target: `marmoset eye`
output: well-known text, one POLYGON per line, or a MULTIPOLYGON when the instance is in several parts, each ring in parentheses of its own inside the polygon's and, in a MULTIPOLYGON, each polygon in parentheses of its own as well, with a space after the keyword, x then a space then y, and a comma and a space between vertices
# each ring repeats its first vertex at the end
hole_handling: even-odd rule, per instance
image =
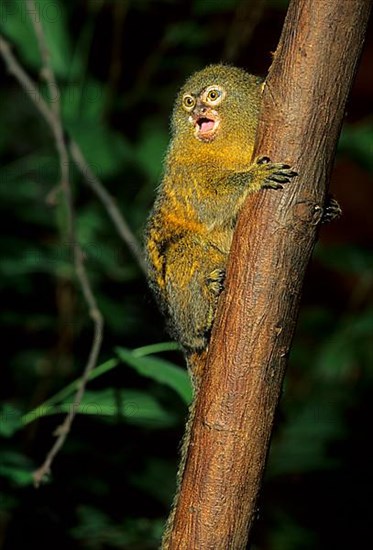
POLYGON ((213 89, 214 90, 210 90, 207 96, 207 98, 213 101, 215 101, 221 94, 219 90, 213 89))
POLYGON ((194 108, 196 102, 194 97, 188 94, 184 96, 182 101, 183 103, 184 108, 185 108, 188 110, 190 110, 194 108))

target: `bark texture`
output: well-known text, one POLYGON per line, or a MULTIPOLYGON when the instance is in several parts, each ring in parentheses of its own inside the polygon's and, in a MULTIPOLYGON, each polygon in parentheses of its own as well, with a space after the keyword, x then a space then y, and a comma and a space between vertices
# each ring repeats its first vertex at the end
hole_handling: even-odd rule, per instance
POLYGON ((206 372, 199 392, 187 460, 168 549, 235 550, 245 549, 256 513, 256 505, 266 461, 276 408, 279 400, 288 355, 297 317, 304 275, 316 240, 346 102, 362 47, 371 4, 371 0, 291 0, 282 35, 266 84, 256 149, 256 154, 267 155, 274 161, 289 163, 300 175, 280 191, 267 190, 249 197, 242 210, 231 251, 226 288, 221 301, 212 339, 206 372))

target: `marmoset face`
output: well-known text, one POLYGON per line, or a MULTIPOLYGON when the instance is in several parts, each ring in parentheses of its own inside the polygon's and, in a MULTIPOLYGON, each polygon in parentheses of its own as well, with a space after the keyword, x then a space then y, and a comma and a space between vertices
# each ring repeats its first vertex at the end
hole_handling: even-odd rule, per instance
POLYGON ((194 130, 194 136, 201 141, 209 142, 215 139, 218 131, 221 120, 219 113, 219 107, 224 100, 226 95, 225 89, 216 83, 202 90, 200 94, 190 93, 185 93, 182 99, 182 106, 189 115, 188 120, 194 130))
POLYGON ((182 88, 176 100, 172 121, 173 135, 188 140, 192 139, 207 144, 217 141, 236 139, 240 140, 255 125, 257 120, 261 80, 238 68, 225 65, 211 65, 191 76, 182 88))

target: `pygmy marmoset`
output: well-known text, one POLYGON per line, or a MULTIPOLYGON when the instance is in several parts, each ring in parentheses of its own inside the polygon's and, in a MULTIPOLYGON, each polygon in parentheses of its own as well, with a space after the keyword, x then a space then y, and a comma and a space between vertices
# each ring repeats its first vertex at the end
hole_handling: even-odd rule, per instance
MULTIPOLYGON (((252 160, 262 89, 262 80, 236 67, 224 65, 211 65, 191 76, 178 94, 172 117, 172 137, 165 161, 164 176, 152 211, 148 221, 145 236, 149 282, 166 317, 171 334, 179 341, 188 357, 206 350, 219 295, 223 287, 227 260, 238 212, 248 193, 257 191, 264 187, 279 188, 296 174, 287 164, 271 163, 266 156, 252 160)), ((193 361, 188 361, 189 366, 193 370, 193 361)))

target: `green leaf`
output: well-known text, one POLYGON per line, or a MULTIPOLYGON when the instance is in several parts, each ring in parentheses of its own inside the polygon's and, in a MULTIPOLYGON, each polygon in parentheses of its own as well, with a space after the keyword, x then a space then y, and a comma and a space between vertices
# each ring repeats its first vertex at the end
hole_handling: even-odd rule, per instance
MULTIPOLYGON (((57 405, 65 401, 75 393, 79 385, 81 379, 79 378, 69 384, 40 405, 22 417, 21 422, 22 426, 26 425, 41 416, 52 414, 56 414, 61 411, 58 410, 57 405)), ((140 360, 137 358, 150 354, 179 349, 179 345, 174 342, 165 342, 142 347, 133 350, 133 352, 124 351, 132 354, 134 360, 140 360)), ((119 359, 113 358, 93 369, 88 380, 92 380, 105 374, 118 366, 120 363, 119 359)), ((190 386, 187 375, 179 367, 175 367, 172 363, 168 363, 164 361, 163 362, 182 372, 181 388, 182 396, 187 395, 187 391, 183 387, 183 383, 190 386)), ((178 373, 176 373, 176 382, 179 382, 178 377, 178 373)), ((172 370, 171 379, 175 374, 172 370)), ((125 390, 127 395, 130 390, 125 390)), ((63 406, 66 408, 66 404, 63 406)), ((154 357, 152 360, 155 361, 154 357)), ((19 425, 17 429, 21 426, 19 425)))
MULTIPOLYGON (((66 386, 61 390, 38 407, 30 412, 21 419, 24 425, 34 420, 37 416, 37 411, 46 408, 53 406, 75 393, 81 380, 80 377, 66 386)), ((116 367, 120 362, 116 359, 111 359, 97 367, 90 373, 89 380, 92 380, 102 375, 116 367)))
POLYGON ((167 351, 180 351, 180 345, 176 342, 162 342, 145 346, 132 350, 132 354, 136 357, 141 357, 157 353, 161 353, 167 351))
POLYGON ((43 405, 35 409, 30 413, 24 417, 24 423, 28 423, 37 418, 64 413, 66 414, 74 410, 79 414, 88 415, 104 419, 108 417, 123 418, 128 422, 134 424, 149 427, 156 427, 160 428, 174 426, 177 418, 169 412, 164 410, 156 399, 144 392, 135 390, 123 390, 119 391, 115 389, 110 388, 100 391, 86 391, 79 407, 72 401, 65 401, 57 405, 43 405))
POLYGON ((129 350, 121 347, 117 347, 116 351, 121 360, 136 370, 141 375, 152 379, 171 388, 182 398, 185 403, 190 404, 192 397, 192 389, 189 377, 185 370, 170 362, 162 359, 151 357, 142 358, 137 356, 129 350))
POLYGON ((2 451, 0 455, 0 475, 10 481, 15 485, 20 486, 26 486, 33 483, 32 470, 32 463, 23 455, 14 451, 2 451))
POLYGON ((4 437, 9 437, 13 435, 16 431, 22 427, 21 416, 20 411, 11 405, 7 403, 2 405, 0 412, 0 435, 4 437))
POLYGON ((33 477, 31 472, 9 466, 4 466, 0 463, 0 476, 4 477, 8 479, 18 486, 23 486, 32 485, 33 481, 33 477))

